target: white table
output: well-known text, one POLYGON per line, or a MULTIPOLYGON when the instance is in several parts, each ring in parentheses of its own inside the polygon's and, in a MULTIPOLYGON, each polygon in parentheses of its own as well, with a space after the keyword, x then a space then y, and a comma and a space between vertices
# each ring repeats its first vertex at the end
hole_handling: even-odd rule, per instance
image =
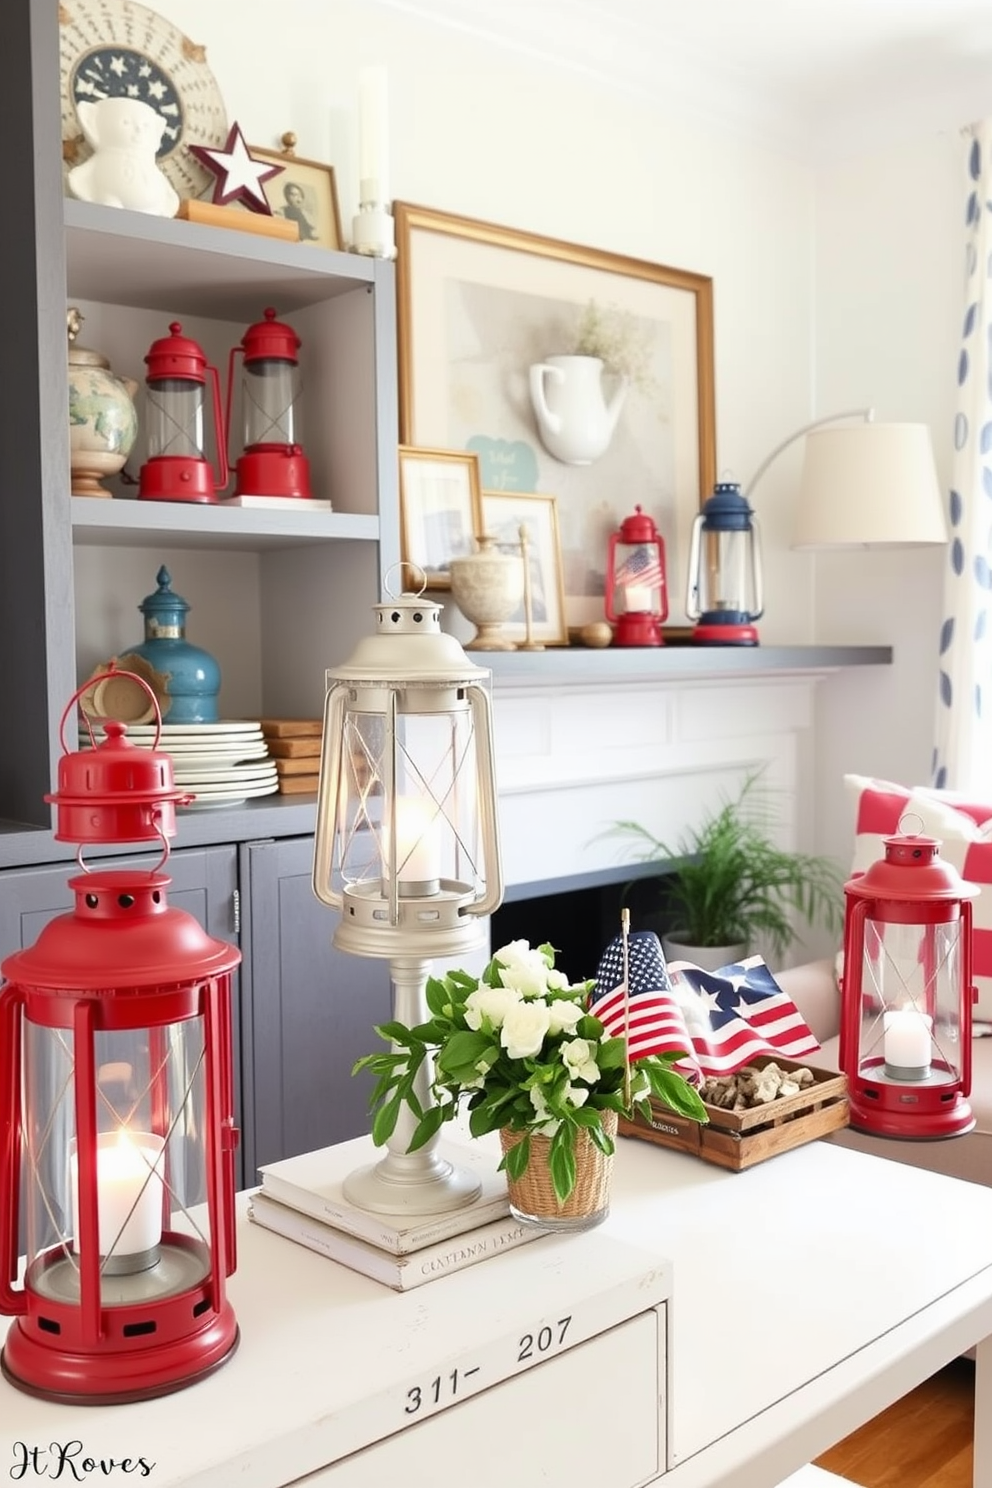
POLYGON ((130 1406, 72 1408, 36 1401, 0 1381, 0 1480, 9 1474, 21 1441, 31 1445, 82 1439, 90 1456, 154 1456, 153 1488, 174 1484, 275 1488, 309 1474, 306 1488, 479 1488, 491 1484, 621 1488, 655 1479, 667 1463, 666 1488, 772 1488, 798 1473, 793 1488, 824 1488, 834 1480, 804 1465, 974 1343, 978 1343, 975 1486, 992 1483, 991 1345, 992 1325, 992 1191, 822 1143, 808 1145, 735 1175, 637 1141, 620 1143, 612 1214, 600 1230, 560 1240, 549 1237, 401 1296, 245 1222, 231 1294, 244 1335, 240 1350, 215 1376, 173 1396, 130 1406), (446 1378, 473 1360, 502 1381, 410 1421, 404 1414, 411 1379, 446 1378), (549 1350, 546 1361, 522 1376, 504 1362, 524 1326, 560 1316, 572 1310, 589 1341, 549 1350), (541 1462, 528 1456, 528 1439, 544 1443, 541 1462))

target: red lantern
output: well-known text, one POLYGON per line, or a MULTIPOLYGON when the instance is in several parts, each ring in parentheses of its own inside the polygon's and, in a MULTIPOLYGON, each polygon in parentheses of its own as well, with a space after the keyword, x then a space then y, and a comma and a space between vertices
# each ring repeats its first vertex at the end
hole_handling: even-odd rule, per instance
POLYGON ((620 646, 659 646, 663 644, 661 626, 668 614, 664 543, 653 521, 638 504, 634 514, 623 521, 619 530, 609 537, 605 598, 605 615, 614 626, 614 644, 620 646))
MULTIPOLYGON (((0 1312, 13 1316, 0 1363, 6 1379, 29 1394, 77 1403, 130 1401, 174 1391, 216 1368, 236 1348, 239 1328, 225 1294, 225 1279, 235 1269, 234 1158, 238 1135, 232 1119, 231 974, 242 959, 236 949, 207 935, 192 916, 167 904, 168 875, 136 868, 89 871, 71 879, 75 909, 47 924, 35 944, 4 959, 0 1019, 0 1312), (24 1285, 16 1288, 19 1232, 25 1237, 24 1285)), ((56 838, 83 844, 162 841, 166 860, 176 805, 187 799, 175 787, 170 756, 131 745, 124 724, 107 722, 104 743, 60 760, 56 838)))
POLYGON ((219 374, 193 339, 183 336, 180 322, 171 322, 168 336, 154 342, 146 356, 147 374, 146 426, 148 458, 140 469, 139 499, 211 503, 228 482, 227 441, 221 406, 219 374), (218 466, 215 472, 205 454, 204 391, 208 376, 212 383, 215 438, 218 466))
POLYGON ((275 309, 266 308, 263 321, 248 327, 239 346, 230 349, 228 381, 227 420, 230 428, 235 356, 242 352, 242 410, 244 453, 237 459, 235 498, 247 495, 311 499, 309 464, 297 437, 298 405, 301 390, 298 357, 301 341, 293 327, 275 320, 275 309))
POLYGON ((884 838, 885 857, 845 884, 846 911, 839 1062, 848 1079, 851 1125, 866 1131, 898 1138, 942 1138, 966 1132, 976 1123, 967 1100, 971 1085, 972 1008, 977 994, 972 982, 972 902, 980 888, 963 880, 939 855, 940 842, 926 836, 901 835, 884 838))

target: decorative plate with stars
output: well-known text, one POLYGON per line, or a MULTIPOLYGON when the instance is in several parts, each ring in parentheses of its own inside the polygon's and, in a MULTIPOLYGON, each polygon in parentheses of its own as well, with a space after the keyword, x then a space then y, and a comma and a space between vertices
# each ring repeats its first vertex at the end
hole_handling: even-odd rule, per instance
POLYGON ((132 0, 60 0, 59 16, 63 154, 65 169, 82 162, 91 152, 83 137, 76 113, 76 100, 123 96, 134 97, 150 105, 167 120, 158 156, 158 163, 180 197, 199 197, 213 184, 213 177, 191 153, 190 145, 222 146, 228 135, 226 112, 217 84, 206 63, 205 52, 162 16, 132 0))

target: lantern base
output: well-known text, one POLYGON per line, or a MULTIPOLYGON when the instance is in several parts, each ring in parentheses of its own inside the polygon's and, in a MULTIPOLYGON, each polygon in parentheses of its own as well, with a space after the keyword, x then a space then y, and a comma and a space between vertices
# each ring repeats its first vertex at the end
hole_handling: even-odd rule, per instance
POLYGON ((163 456, 152 457, 142 465, 139 477, 138 499, 198 503, 216 503, 217 490, 212 469, 207 460, 184 456, 163 456))
POLYGON ((413 897, 398 896, 398 918, 395 926, 388 921, 389 902, 378 882, 350 885, 342 893, 342 914, 333 936, 334 948, 356 955, 391 959, 397 956, 450 957, 464 954, 486 944, 487 926, 481 918, 465 911, 477 898, 467 885, 442 879, 437 893, 413 897))
POLYGON ((759 645, 759 639, 756 627, 749 623, 730 623, 724 624, 712 621, 702 620, 693 629, 692 640, 694 644, 713 645, 759 645))
POLYGON ((613 639, 613 646, 644 647, 656 647, 664 644, 660 617, 650 613, 631 612, 623 614, 616 618, 613 639))
POLYGON ((936 1065, 928 1081, 904 1083, 884 1081, 862 1072, 849 1079, 849 1122, 852 1128, 874 1135, 904 1140, 939 1140, 965 1134, 976 1126, 976 1119, 966 1098, 951 1082, 951 1072, 936 1065))
POLYGON ((169 1394, 199 1382, 224 1364, 238 1348, 240 1332, 232 1309, 228 1303, 198 1334, 170 1344, 106 1353, 73 1353, 39 1343, 28 1334, 20 1317, 11 1324, 0 1360, 0 1374, 17 1390, 48 1401, 76 1405, 107 1405, 131 1403, 169 1394))
POLYGON ((423 1215, 444 1213, 467 1206, 480 1196, 481 1184, 476 1174, 456 1167, 432 1151, 400 1155, 390 1152, 377 1163, 354 1171, 343 1183, 344 1198, 357 1208, 375 1213, 398 1215, 423 1215))
POLYGON ((308 460, 299 444, 255 444, 247 448, 236 463, 236 498, 248 495, 298 499, 312 498, 308 460))

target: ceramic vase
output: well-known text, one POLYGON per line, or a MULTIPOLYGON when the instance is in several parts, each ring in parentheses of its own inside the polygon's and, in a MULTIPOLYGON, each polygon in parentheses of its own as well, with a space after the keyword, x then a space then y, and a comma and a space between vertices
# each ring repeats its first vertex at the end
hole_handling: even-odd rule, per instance
MULTIPOLYGON (((614 1155, 605 1155, 582 1128, 576 1133, 575 1148, 576 1180, 574 1189, 564 1204, 559 1204, 552 1182, 549 1164, 551 1139, 536 1133, 530 1133, 530 1156, 526 1171, 517 1179, 507 1178, 511 1213, 520 1222, 545 1230, 573 1232, 594 1228, 608 1217, 614 1155)), ((526 1132, 500 1129, 501 1146, 504 1155, 524 1138, 526 1132)), ((616 1111, 604 1111, 600 1113, 603 1131, 615 1142, 618 1126, 616 1111)))
POLYGON ((114 374, 106 357, 96 351, 76 344, 75 339, 83 319, 73 306, 67 317, 69 340, 68 358, 71 492, 75 496, 110 498, 113 493, 101 483, 122 469, 136 439, 137 419, 133 398, 139 386, 134 380, 114 374))
POLYGON ((524 590, 524 574, 522 556, 500 552, 494 536, 482 535, 477 539, 478 551, 471 555, 451 560, 450 566, 452 595, 461 612, 477 627, 475 636, 465 644, 465 650, 515 650, 515 643, 501 634, 501 626, 520 607, 524 590))
POLYGON ((541 440, 548 452, 563 463, 577 465, 590 464, 608 449, 630 384, 626 378, 619 379, 608 401, 603 390, 603 360, 597 357, 582 355, 555 355, 530 367, 529 375, 531 399, 541 440))

